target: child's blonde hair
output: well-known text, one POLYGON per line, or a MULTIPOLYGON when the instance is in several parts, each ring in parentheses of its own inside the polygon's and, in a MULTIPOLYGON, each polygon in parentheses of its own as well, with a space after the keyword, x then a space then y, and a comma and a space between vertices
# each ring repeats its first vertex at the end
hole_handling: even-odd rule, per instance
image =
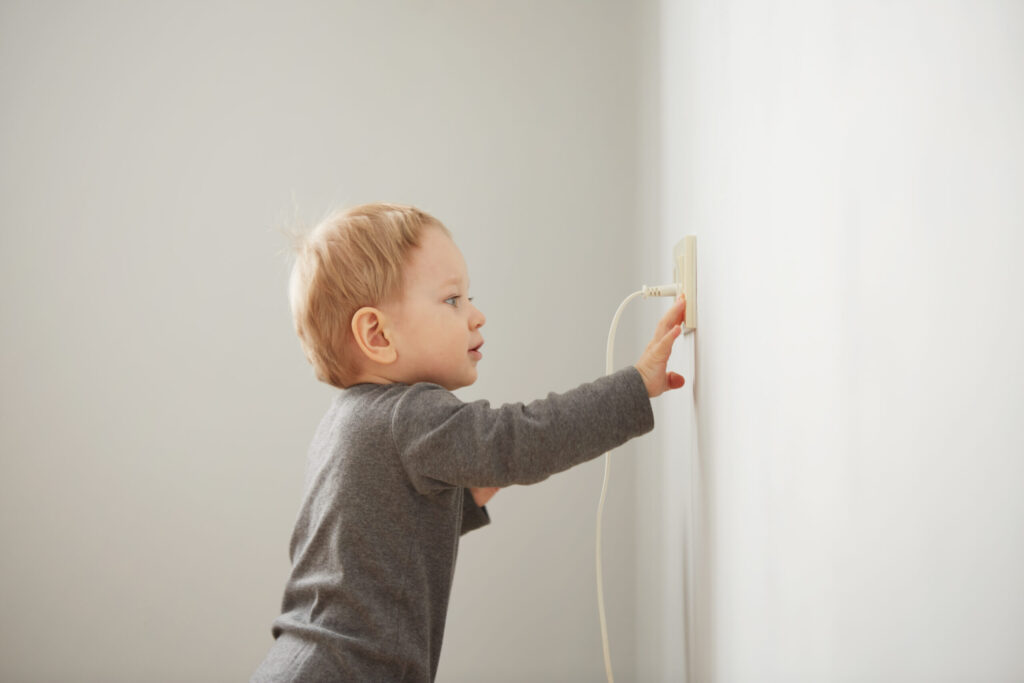
POLYGON ((306 357, 319 380, 340 388, 351 385, 359 368, 359 359, 353 353, 351 322, 354 313, 362 307, 380 305, 400 296, 404 286, 403 269, 413 248, 419 246, 423 232, 428 227, 437 227, 450 236, 446 227, 434 217, 412 206, 384 203, 371 203, 340 210, 330 215, 305 235, 297 236, 293 244, 295 260, 291 270, 289 296, 295 329, 306 357))

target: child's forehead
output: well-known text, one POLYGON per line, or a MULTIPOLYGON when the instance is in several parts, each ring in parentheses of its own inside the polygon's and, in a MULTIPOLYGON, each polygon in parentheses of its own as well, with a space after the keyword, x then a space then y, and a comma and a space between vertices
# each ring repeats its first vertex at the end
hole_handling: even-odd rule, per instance
POLYGON ((465 263, 461 253, 451 239, 438 231, 431 231, 425 238, 421 248, 412 260, 411 267, 415 279, 429 286, 438 286, 469 285, 469 278, 465 263))
POLYGON ((417 280, 420 288, 432 290, 444 290, 463 287, 468 289, 469 285, 469 280, 468 275, 458 274, 456 271, 439 269, 435 271, 422 274, 417 280))

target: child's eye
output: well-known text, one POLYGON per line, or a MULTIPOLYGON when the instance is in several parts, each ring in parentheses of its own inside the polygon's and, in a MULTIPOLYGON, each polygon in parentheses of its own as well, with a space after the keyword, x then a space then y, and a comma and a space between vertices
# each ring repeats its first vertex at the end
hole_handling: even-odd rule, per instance
POLYGON ((457 306, 457 301, 460 297, 456 295, 457 296, 452 296, 444 300, 445 303, 448 303, 453 306, 457 306))

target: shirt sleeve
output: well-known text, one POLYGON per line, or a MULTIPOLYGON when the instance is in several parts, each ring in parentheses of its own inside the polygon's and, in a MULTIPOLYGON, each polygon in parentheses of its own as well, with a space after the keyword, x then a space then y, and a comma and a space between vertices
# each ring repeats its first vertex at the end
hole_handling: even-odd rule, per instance
POLYGON ((438 384, 414 383, 395 404, 391 423, 393 442, 416 491, 426 494, 454 487, 499 486, 534 483, 595 457, 653 429, 654 419, 648 394, 639 371, 631 366, 560 394, 554 393, 528 404, 512 403, 493 409, 485 399, 466 404, 438 384))
POLYGON ((490 523, 490 518, 485 506, 478 506, 475 501, 469 489, 463 489, 463 516, 460 536, 484 526, 490 523))

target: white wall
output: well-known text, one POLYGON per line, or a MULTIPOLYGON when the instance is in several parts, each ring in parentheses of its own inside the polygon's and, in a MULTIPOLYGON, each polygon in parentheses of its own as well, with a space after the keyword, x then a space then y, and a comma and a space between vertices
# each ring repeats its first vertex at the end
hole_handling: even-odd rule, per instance
MULTIPOLYGON (((695 386, 700 455, 688 450, 689 435, 661 432, 666 510, 679 508, 667 495, 694 489, 690 504, 639 545, 663 544, 663 554, 686 559, 683 580, 671 575, 654 591, 675 599, 638 611, 638 622, 690 620, 690 659, 640 643, 638 658, 652 651, 659 659, 648 680, 679 680, 686 667, 693 681, 1011 681, 1024 679, 1024 495, 1024 459, 1023 270, 1024 238, 1024 6, 1015 2, 688 2, 661 3, 662 248, 691 232, 698 234, 700 323, 695 386)), ((684 423, 686 396, 663 401, 664 414, 684 423)), ((679 624, 661 638, 684 643, 679 624)))
MULTIPOLYGON (((287 543, 301 494, 306 446, 332 392, 315 382, 290 328, 279 226, 293 219, 316 220, 330 205, 385 200, 418 204, 447 223, 467 257, 477 301, 488 316, 481 380, 464 397, 527 401, 601 375, 606 329, 614 308, 636 283, 632 239, 637 217, 637 25, 626 3, 244 3, 195 6, 176 3, 4 3, 0 8, 0 375, 0 603, 0 678, 6 680, 243 681, 266 653, 287 570, 287 543)), ((493 527, 464 538, 439 680, 598 680, 603 675, 593 576, 593 529, 602 465, 597 461, 538 485, 501 492, 491 504, 493 527)), ((629 672, 633 664, 633 479, 628 448, 616 467, 606 515, 606 581, 616 667, 629 672)), ((620 366, 634 357, 625 338, 619 345, 620 366)))

